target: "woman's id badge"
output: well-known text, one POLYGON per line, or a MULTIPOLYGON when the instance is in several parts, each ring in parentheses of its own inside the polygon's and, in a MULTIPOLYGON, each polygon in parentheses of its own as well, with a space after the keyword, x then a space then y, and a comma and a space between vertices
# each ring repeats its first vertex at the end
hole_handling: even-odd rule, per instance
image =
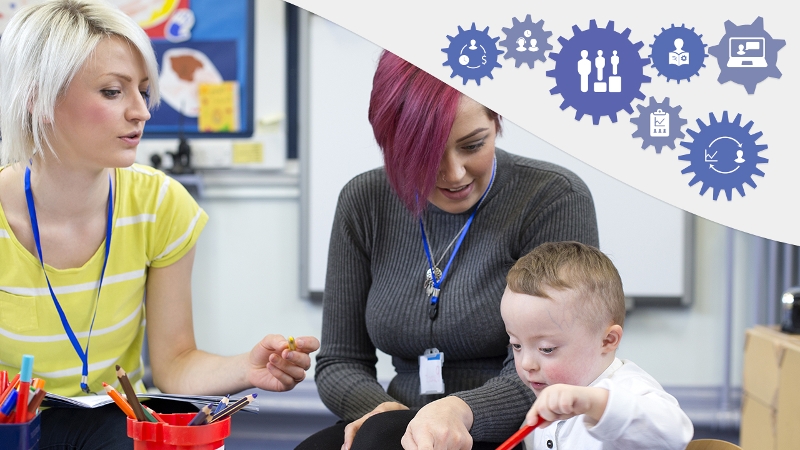
POLYGON ((444 354, 440 352, 436 348, 426 349, 423 355, 419 356, 420 395, 433 394, 441 394, 445 393, 444 384, 442 376, 442 369, 444 354))

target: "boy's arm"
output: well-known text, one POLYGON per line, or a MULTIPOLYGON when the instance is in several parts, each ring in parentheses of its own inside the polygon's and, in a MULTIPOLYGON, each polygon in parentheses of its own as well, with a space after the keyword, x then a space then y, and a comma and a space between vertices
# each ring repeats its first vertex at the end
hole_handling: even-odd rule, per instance
POLYGON ((680 450, 684 449, 693 436, 693 426, 688 417, 680 408, 676 400, 659 386, 637 380, 633 384, 623 383, 619 380, 605 379, 593 387, 585 387, 566 385, 554 385, 547 387, 537 399, 526 417, 526 425, 534 425, 539 415, 547 420, 540 428, 545 428, 553 422, 567 419, 583 414, 584 425, 589 435, 602 442, 614 442, 614 448, 621 450, 647 449, 680 450))
POLYGON ((605 412, 610 392, 606 389, 595 387, 586 387, 561 384, 557 384, 548 387, 542 391, 529 411, 526 417, 526 424, 533 426, 537 421, 538 417, 544 418, 546 422, 539 426, 542 428, 547 427, 550 423, 560 420, 565 420, 578 415, 585 415, 586 425, 598 423, 605 412))
POLYGON ((614 379, 606 379, 599 382, 595 387, 606 389, 609 394, 605 412, 596 424, 585 420, 586 429, 591 436, 603 442, 614 442, 615 448, 622 449, 639 449, 644 448, 669 450, 686 448, 693 435, 693 426, 687 415, 681 410, 676 399, 664 391, 654 380, 638 378, 634 380, 614 379))

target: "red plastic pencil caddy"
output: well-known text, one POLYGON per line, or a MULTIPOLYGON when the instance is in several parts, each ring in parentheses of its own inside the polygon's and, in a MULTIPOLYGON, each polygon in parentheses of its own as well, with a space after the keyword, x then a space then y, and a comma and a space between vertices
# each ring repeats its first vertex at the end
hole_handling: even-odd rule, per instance
POLYGON ((41 433, 41 428, 40 415, 37 414, 31 421, 24 423, 6 423, 0 424, 0 448, 4 450, 38 450, 41 433))
POLYGON ((134 450, 216 450, 224 447, 224 439, 230 435, 230 417, 211 424, 192 426, 186 426, 196 414, 159 414, 166 423, 141 422, 127 417, 127 433, 134 441, 134 450))

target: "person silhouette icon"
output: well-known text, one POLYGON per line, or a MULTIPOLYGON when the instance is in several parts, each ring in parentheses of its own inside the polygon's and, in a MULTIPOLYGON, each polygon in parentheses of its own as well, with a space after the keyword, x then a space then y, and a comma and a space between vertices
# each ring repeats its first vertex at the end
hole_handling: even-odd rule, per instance
POLYGON ((613 76, 618 74, 619 56, 617 54, 617 50, 613 50, 613 54, 610 59, 610 60, 612 67, 612 72, 613 76))
POLYGON ((733 161, 740 164, 746 161, 745 160, 743 157, 743 149, 742 151, 741 149, 736 151, 737 158, 733 161))
POLYGON ((580 85, 581 92, 588 92, 589 84, 589 76, 591 72, 591 61, 587 59, 588 55, 588 50, 582 50, 580 54, 581 58, 577 64, 577 70, 580 75, 581 80, 580 85))
POLYGON ((525 45, 526 41, 525 38, 521 37, 519 37, 516 41, 516 42, 518 46, 516 49, 518 51, 524 51, 526 50, 525 45))
POLYGON ((597 70, 597 81, 603 81, 603 69, 606 65, 606 61, 603 55, 603 50, 597 50, 597 55, 598 55, 595 59, 595 66, 597 70))
POLYGON ((539 50, 539 49, 537 45, 537 39, 531 39, 530 44, 530 48, 529 46, 528 51, 534 52, 539 50))
POLYGON ((683 50, 684 41, 680 38, 676 38, 673 43, 675 48, 673 51, 669 52, 669 64, 679 66, 684 65, 689 63, 689 53, 683 50))
POLYGON ((674 45, 675 49, 674 52, 678 54, 683 53, 683 51, 682 47, 684 43, 683 39, 677 37, 674 41, 674 45))
POLYGON ((743 44, 739 44, 738 47, 737 55, 745 55, 746 53, 744 49, 744 45, 743 44))
POLYGON ((469 49, 472 50, 477 50, 476 41, 477 40, 471 39, 469 49))

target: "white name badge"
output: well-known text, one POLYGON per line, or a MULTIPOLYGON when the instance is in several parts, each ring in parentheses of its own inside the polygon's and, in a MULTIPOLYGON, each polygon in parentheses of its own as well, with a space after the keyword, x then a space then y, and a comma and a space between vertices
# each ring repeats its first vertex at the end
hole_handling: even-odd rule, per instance
POLYGON ((433 394, 441 394, 445 393, 444 384, 442 376, 442 369, 444 354, 435 348, 425 350, 424 354, 419 357, 420 395, 433 394))

